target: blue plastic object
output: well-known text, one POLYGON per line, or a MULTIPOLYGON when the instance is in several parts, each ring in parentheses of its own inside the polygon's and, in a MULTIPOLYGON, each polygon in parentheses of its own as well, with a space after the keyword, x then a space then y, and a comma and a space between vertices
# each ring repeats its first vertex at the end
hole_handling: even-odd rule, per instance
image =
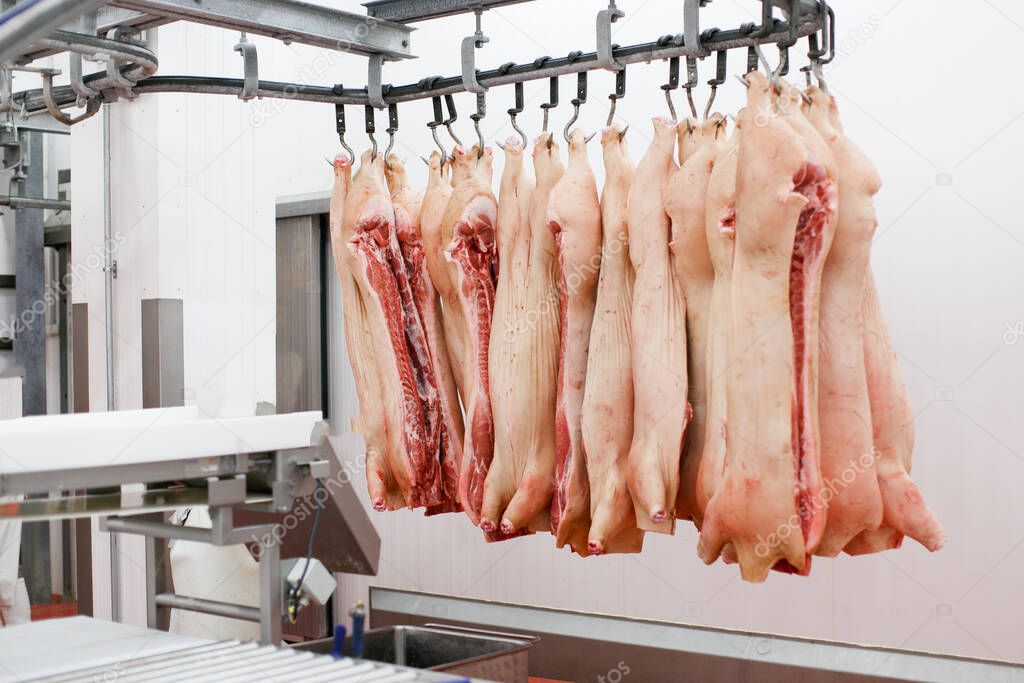
POLYGON ((354 608, 349 613, 352 619, 352 656, 359 658, 362 657, 363 649, 363 634, 365 627, 365 612, 361 602, 356 604, 354 608))
POLYGON ((344 657, 344 646, 347 634, 347 628, 343 625, 336 625, 334 632, 334 638, 332 650, 332 656, 336 659, 340 659, 344 657))

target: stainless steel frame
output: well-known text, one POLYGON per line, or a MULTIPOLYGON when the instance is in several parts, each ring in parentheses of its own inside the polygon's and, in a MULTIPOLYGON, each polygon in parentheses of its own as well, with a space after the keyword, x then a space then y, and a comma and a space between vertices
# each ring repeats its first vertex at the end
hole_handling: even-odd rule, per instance
POLYGON ((293 0, 205 0, 201 3, 191 0, 116 0, 110 5, 148 14, 189 21, 330 49, 363 54, 383 54, 392 60, 411 58, 411 28, 392 22, 293 0))
POLYGON ((480 10, 485 10, 513 4, 520 4, 534 0, 376 0, 362 3, 370 16, 397 22, 416 22, 480 10))
POLYGON ((331 534, 319 540, 313 555, 344 555, 346 571, 375 573, 379 551, 379 538, 361 506, 351 504, 333 440, 324 438, 322 422, 311 436, 309 447, 269 452, 240 453, 204 458, 50 471, 12 473, 0 477, 0 494, 64 492, 60 495, 5 505, 2 515, 30 520, 85 517, 104 513, 99 526, 104 532, 138 534, 147 539, 147 611, 151 628, 159 626, 160 610, 171 606, 255 620, 261 624, 261 642, 280 643, 284 601, 284 586, 281 573, 282 530, 294 529, 280 515, 291 512, 297 500, 314 493, 316 477, 324 479, 330 498, 316 502, 330 508, 331 534), (261 606, 256 611, 178 596, 168 590, 156 539, 179 539, 221 546, 242 544, 259 548, 261 606), (195 505, 209 505, 212 524, 207 530, 168 523, 160 516, 127 516, 195 505), (150 487, 142 492, 121 491, 121 483, 140 482, 150 487), (341 542, 346 547, 332 551, 331 546, 341 542), (192 486, 165 482, 190 482, 192 486), (254 522, 239 522, 242 516, 254 522))
POLYGON ((0 26, 0 63, 4 63, 21 54, 23 49, 39 38, 47 35, 57 28, 87 12, 91 11, 106 3, 106 0, 43 0, 16 13, 16 6, 7 10, 12 16, 8 21, 0 26))
MULTIPOLYGON (((699 33, 698 0, 686 0, 682 33, 664 36, 653 42, 614 48, 611 55, 615 62, 622 65, 681 57, 705 57, 714 52, 774 43, 793 46, 797 40, 822 31, 827 37, 832 30, 831 12, 821 0, 762 0, 763 25, 749 24, 733 29, 707 29, 699 33), (790 11, 786 21, 771 17, 771 9, 777 5, 790 11)), ((172 92, 241 95, 341 104, 366 105, 372 102, 368 88, 347 89, 343 87, 260 81, 254 92, 244 79, 195 76, 166 76, 149 78, 135 88, 135 92, 172 92)), ((117 5, 152 12, 178 7, 182 18, 229 27, 249 25, 256 7, 282 8, 286 5, 300 5, 292 0, 263 0, 256 4, 240 0, 205 0, 201 10, 190 0, 118 0, 117 5), (215 16, 210 7, 224 8, 225 17, 215 16)), ((604 68, 602 57, 595 53, 573 53, 562 58, 542 57, 529 63, 505 65, 498 69, 478 72, 475 80, 485 88, 578 73, 604 68)), ((466 80, 460 76, 428 78, 414 84, 385 86, 382 101, 387 105, 467 91, 466 80)), ((408 0, 395 6, 408 12, 416 11, 427 18, 457 11, 468 11, 470 4, 495 4, 458 2, 454 0, 408 0)), ((17 94, 16 99, 29 113, 45 108, 42 91, 25 91, 17 94)), ((54 104, 62 106, 74 102, 78 96, 69 85, 53 89, 54 104)), ((262 33, 287 38, 289 31, 278 24, 269 24, 262 33)), ((102 73, 84 77, 89 87, 106 88, 102 73)), ((279 15, 267 10, 271 18, 300 22, 290 8, 279 15)), ((377 19, 359 16, 362 26, 376 26, 377 19)), ((386 50, 379 48, 369 51, 377 57, 388 56, 386 50)), ((324 37, 306 36, 316 44, 322 44, 324 37)), ((346 49, 344 41, 327 47, 346 49)), ((341 25, 348 25, 349 17, 339 19, 341 25)), ((375 31, 360 31, 372 36, 375 31)), ((368 53, 352 47, 355 52, 368 53)))
POLYGON ((578 681, 609 679, 609 670, 624 673, 622 666, 628 667, 628 680, 647 681, 682 680, 755 680, 761 683, 800 681, 804 683, 865 683, 887 680, 951 683, 966 681, 1011 681, 1024 679, 1024 664, 817 640, 680 623, 652 621, 385 588, 371 587, 370 596, 372 628, 403 624, 421 625, 440 621, 487 629, 511 631, 540 636, 530 651, 531 675, 578 681))

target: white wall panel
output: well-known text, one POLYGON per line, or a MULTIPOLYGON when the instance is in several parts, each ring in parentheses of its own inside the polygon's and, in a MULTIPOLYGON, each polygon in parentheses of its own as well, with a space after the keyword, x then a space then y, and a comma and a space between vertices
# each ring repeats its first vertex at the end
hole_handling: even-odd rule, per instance
MULTIPOLYGON (((874 160, 886 184, 876 201, 880 223, 873 259, 883 303, 918 417, 914 475, 951 536, 948 547, 932 556, 909 540, 900 551, 864 558, 816 559, 811 578, 774 575, 762 586, 744 585, 730 566, 704 567, 694 555, 695 532, 684 527, 672 538, 649 535, 643 555, 582 560, 555 550, 547 535, 488 546, 462 517, 426 519, 413 512, 373 515, 385 542, 380 577, 344 579, 344 601, 362 597, 370 583, 504 600, 982 656, 1024 659, 1022 595, 1017 585, 1024 566, 1024 499, 1015 494, 1024 475, 1024 432, 1016 389, 1024 383, 1024 344, 1004 331, 1024 319, 1024 236, 1016 154, 1024 145, 1024 92, 1006 81, 1024 10, 1005 0, 970 5, 905 0, 897 3, 836 3, 841 52, 829 74, 848 132, 874 160), (956 44, 957 58, 927 61, 956 44)), ((133 122, 159 151, 119 131, 117 220, 140 219, 144 202, 160 204, 131 234, 159 255, 123 251, 158 268, 157 276, 131 280, 135 299, 155 291, 186 299, 186 382, 203 408, 218 415, 251 410, 257 400, 273 399, 274 198, 330 188, 331 174, 323 159, 338 152, 331 106, 277 101, 241 103, 229 97, 164 95, 115 106, 119 119, 133 122)), ((479 54, 484 67, 594 47, 592 18, 603 2, 558 3, 544 0, 487 13, 483 28, 493 39, 479 54)), ((257 38, 262 79, 360 85, 366 81, 366 60, 257 38)), ((242 74, 233 33, 177 26, 160 30, 161 73, 242 74)), ((465 16, 422 25, 412 40, 420 60, 384 65, 385 83, 458 73, 458 37, 472 31, 472 18, 465 16)), ((630 67, 628 96, 618 108, 637 158, 649 138, 649 117, 666 111, 659 85, 668 77, 664 63, 630 67)), ((621 0, 628 17, 616 24, 615 41, 624 45, 682 29, 679 3, 621 0)), ((94 207, 96 125, 91 121, 76 132, 75 162, 76 235, 96 235, 96 219, 79 207, 94 207)), ((425 123, 431 118, 429 102, 402 106, 398 151, 409 160, 413 182, 423 183, 426 172, 414 158, 433 149, 425 123)), ((336 350, 331 362, 336 429, 345 429, 356 405, 345 359, 336 350)), ((613 76, 595 73, 580 125, 593 131, 603 125, 613 76)), ((731 26, 756 19, 752 1, 712 2, 703 25, 731 26)), ((514 102, 510 87, 492 91, 484 131, 489 141, 511 134, 504 111, 514 102)), ((528 107, 521 124, 536 135, 546 82, 526 85, 528 107)), ((102 405, 102 323, 91 339, 94 405, 102 405)), ((718 96, 723 111, 741 106, 743 89, 731 79, 718 96)), ((365 149, 361 108, 349 108, 350 143, 365 149)), ((102 313, 102 277, 90 277, 85 295, 95 316, 102 313)), ((472 97, 461 95, 459 133, 470 140, 472 97)), ((125 401, 138 392, 132 370, 118 370, 125 401)), ((119 341, 119 364, 137 363, 129 344, 119 341)), ((569 112, 565 104, 552 115, 559 129, 569 112)), ((136 340, 129 316, 119 329, 136 340)), ((573 79, 564 78, 563 101, 568 101, 573 79)), ((712 65, 703 63, 701 80, 711 77, 712 65)), ((743 55, 733 54, 730 66, 735 73, 743 55)), ((590 146, 600 179, 598 146, 590 146)), ((336 345, 343 344, 335 316, 336 345)))

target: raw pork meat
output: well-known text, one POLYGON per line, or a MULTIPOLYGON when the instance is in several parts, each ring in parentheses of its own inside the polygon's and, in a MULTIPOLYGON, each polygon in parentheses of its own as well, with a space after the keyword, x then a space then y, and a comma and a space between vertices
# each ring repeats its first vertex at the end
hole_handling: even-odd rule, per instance
MULTIPOLYGON (((553 487, 555 383, 557 368, 557 316, 546 315, 545 306, 553 306, 552 262, 553 240, 547 227, 530 223, 530 206, 535 196, 533 175, 524 168, 524 151, 518 138, 510 139, 504 147, 506 158, 498 201, 497 240, 501 267, 497 287, 494 328, 490 339, 491 395, 495 426, 495 452, 485 485, 481 527, 493 530, 499 522, 502 534, 529 531, 547 531, 549 527, 548 507, 553 487)), ((538 146, 538 173, 550 155, 538 146)))
POLYGON ((555 399, 557 394, 559 318, 555 240, 547 221, 550 192, 565 171, 549 132, 539 136, 534 148, 534 166, 537 177, 536 188, 522 170, 522 153, 517 143, 509 140, 500 207, 499 244, 503 259, 509 253, 512 262, 504 262, 499 287, 503 307, 514 312, 492 336, 492 357, 502 366, 501 377, 491 390, 502 441, 497 447, 503 456, 492 476, 488 474, 484 500, 487 520, 491 523, 500 518, 502 533, 530 530, 551 530, 550 509, 555 477, 555 399))
POLYGON ((615 125, 603 131, 602 138, 606 176, 601 202, 603 236, 596 306, 591 333, 585 391, 581 417, 582 435, 589 479, 591 523, 587 552, 594 554, 640 552, 645 534, 636 527, 636 515, 626 484, 627 464, 633 432, 633 395, 630 326, 634 274, 630 260, 627 236, 627 201, 635 170, 624 141, 624 133, 615 125))
POLYGON ((695 522, 701 523, 708 503, 723 478, 727 453, 727 378, 732 358, 729 354, 732 304, 732 266, 735 241, 735 214, 737 162, 741 130, 737 127, 727 142, 720 148, 709 179, 706 198, 705 232, 710 256, 715 272, 709 315, 707 376, 706 380, 707 410, 704 446, 698 468, 695 522))
POLYGON ((685 296, 688 363, 689 397, 693 411, 693 418, 687 428, 675 512, 676 518, 693 520, 699 524, 703 514, 697 500, 697 480, 704 445, 707 414, 708 354, 709 316, 715 273, 710 256, 705 226, 705 208, 708 184, 720 147, 720 138, 724 141, 724 117, 715 115, 703 123, 689 118, 679 125, 680 147, 685 157, 682 165, 671 177, 665 189, 664 202, 672 224, 672 239, 671 246, 675 268, 685 296))
POLYGON ((587 372, 589 343, 594 314, 601 261, 602 239, 601 208, 596 182, 587 157, 586 135, 577 129, 570 136, 568 168, 551 193, 547 221, 555 237, 559 267, 560 341, 556 422, 556 452, 555 489, 551 510, 552 533, 556 534, 557 548, 566 545, 580 554, 587 554, 590 513, 589 485, 580 422, 587 372))
POLYGON ((818 504, 827 506, 827 521, 824 533, 815 554, 834 558, 859 532, 876 530, 882 520, 882 501, 876 474, 871 417, 865 368, 861 313, 870 244, 877 224, 871 199, 880 187, 880 180, 870 161, 832 124, 834 101, 820 89, 811 87, 807 93, 812 102, 805 110, 806 116, 830 148, 836 163, 838 186, 838 210, 835 237, 822 274, 820 348, 819 403, 821 468, 823 487, 818 504))
MULTIPOLYGON (((461 409, 449 359, 443 326, 440 301, 430 278, 421 230, 421 216, 424 197, 409 186, 405 167, 396 154, 388 159, 387 178, 395 211, 397 233, 415 305, 426 339, 433 385, 437 391, 436 408, 427 414, 428 419, 440 422, 431 428, 439 431, 437 458, 441 464, 440 502, 427 509, 427 515, 461 511, 458 499, 458 480, 464 434, 461 409)), ((430 171, 432 176, 440 176, 440 163, 430 171)))
POLYGON ((657 117, 654 121, 654 140, 637 169, 629 196, 628 221, 630 256, 636 273, 632 310, 632 354, 634 378, 634 432, 629 454, 628 481, 635 508, 638 527, 647 531, 672 533, 674 529, 674 511, 679 481, 681 451, 690 409, 687 396, 685 301, 669 249, 670 223, 664 207, 663 190, 675 166, 676 123, 657 117))
POLYGON ((354 223, 345 221, 347 200, 352 181, 352 167, 348 157, 339 155, 334 162, 335 179, 330 206, 330 227, 333 257, 340 282, 343 308, 346 349, 355 382, 356 391, 360 404, 360 416, 352 424, 353 431, 362 432, 366 445, 366 467, 370 499, 376 511, 406 507, 406 502, 388 462, 388 437, 381 408, 384 404, 381 382, 378 377, 375 353, 375 345, 368 314, 356 277, 358 266, 347 246, 353 235, 354 223))
POLYGON ((818 311, 821 270, 832 240, 836 199, 835 174, 827 147, 816 148, 774 109, 767 79, 757 72, 748 74, 748 99, 738 161, 731 348, 738 350, 727 381, 728 451, 724 481, 709 502, 697 552, 708 563, 715 561, 728 541, 733 543, 744 580, 762 582, 773 565, 803 573, 809 570, 809 555, 817 546, 824 528, 825 512, 815 505, 821 487, 817 429, 818 311))
POLYGON ((465 391, 463 401, 466 411, 466 432, 459 486, 459 496, 463 507, 474 524, 479 524, 486 475, 493 456, 494 430, 490 404, 488 354, 495 293, 497 264, 495 241, 497 203, 491 188, 493 152, 475 147, 467 153, 459 147, 455 150, 454 186, 442 224, 445 253, 457 298, 454 304, 460 308, 464 324, 462 338, 466 340, 462 363, 465 391))
POLYGON ((900 373, 897 357, 893 349, 887 324, 882 313, 873 277, 868 268, 863 308, 864 330, 863 337, 878 479, 883 503, 883 526, 876 531, 863 532, 849 543, 845 550, 853 556, 900 547, 903 535, 910 536, 933 552, 945 545, 946 537, 941 526, 925 502, 918 488, 909 476, 914 438, 913 414, 900 373))
POLYGON ((428 180, 421 211, 421 232, 425 250, 427 267, 433 284, 441 299, 442 305, 442 319, 449 359, 459 392, 464 404, 468 399, 468 389, 465 374, 466 325, 458 295, 454 272, 444 255, 447 244, 442 226, 453 190, 451 177, 453 173, 452 164, 438 152, 433 152, 428 161, 429 170, 428 180))
POLYGON ((345 202, 342 232, 349 235, 348 248, 354 258, 354 274, 362 295, 369 323, 381 392, 387 438, 384 456, 386 466, 368 471, 373 506, 378 510, 396 506, 397 495, 381 496, 377 479, 387 487, 396 485, 408 507, 426 507, 440 503, 439 450, 440 432, 439 401, 424 331, 415 305, 397 234, 395 210, 386 184, 383 159, 366 152, 345 202))

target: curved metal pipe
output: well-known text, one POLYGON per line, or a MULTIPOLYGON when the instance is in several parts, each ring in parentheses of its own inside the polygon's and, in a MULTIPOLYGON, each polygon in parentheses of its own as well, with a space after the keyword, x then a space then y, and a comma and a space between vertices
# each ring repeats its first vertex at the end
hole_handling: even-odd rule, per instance
POLYGON ((54 30, 75 20, 83 14, 97 9, 106 4, 106 0, 40 0, 32 4, 27 3, 21 7, 16 5, 0 16, 0 63, 5 63, 19 57, 24 49, 36 43, 40 38, 50 35, 54 30))
MULTIPOLYGON (((50 49, 73 52, 85 55, 102 55, 130 63, 122 69, 121 74, 126 80, 133 81, 143 80, 152 76, 158 71, 159 60, 152 50, 135 44, 67 31, 60 30, 53 32, 50 37, 39 41, 35 44, 50 49)), ((98 82, 86 76, 89 87, 96 89, 104 89, 104 79, 100 78, 98 82)))

